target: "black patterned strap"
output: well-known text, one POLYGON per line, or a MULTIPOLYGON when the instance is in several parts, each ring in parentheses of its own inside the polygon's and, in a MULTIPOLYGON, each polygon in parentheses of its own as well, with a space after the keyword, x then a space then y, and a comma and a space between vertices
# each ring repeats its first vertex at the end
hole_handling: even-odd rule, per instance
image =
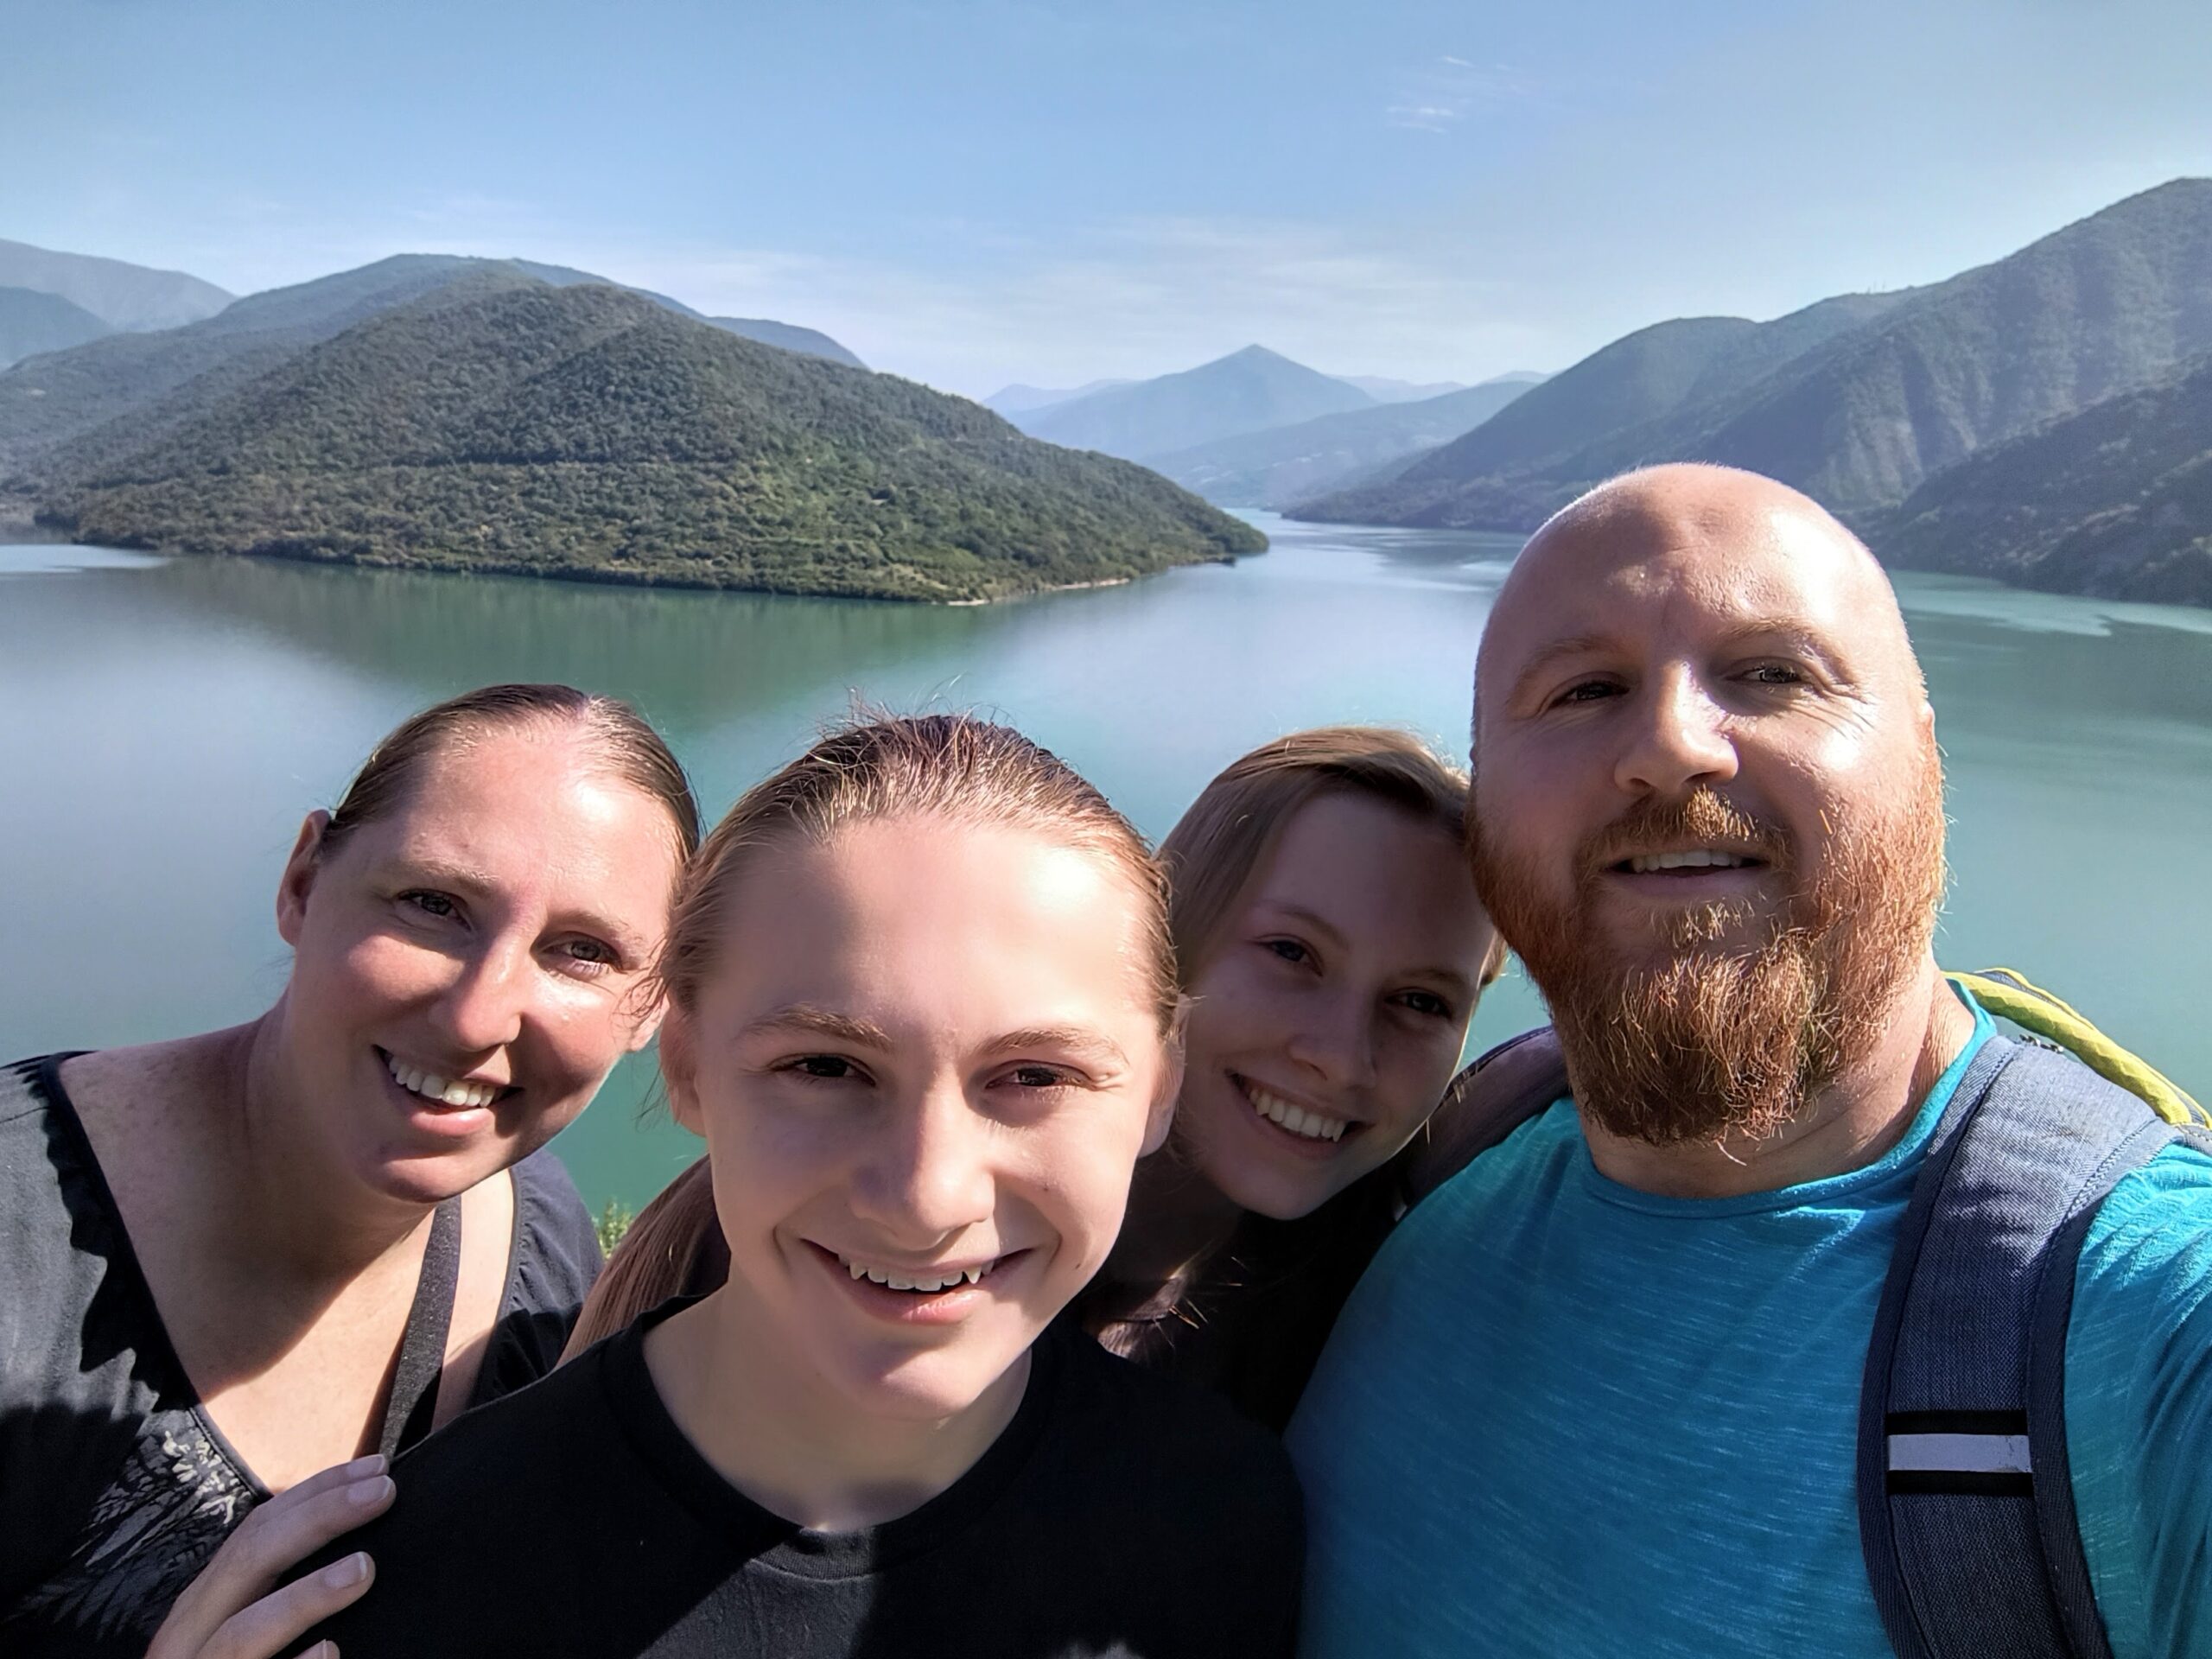
POLYGON ((378 1440, 378 1448, 388 1459, 426 1436, 432 1425, 459 1274, 461 1200, 457 1197, 441 1203, 435 1210, 416 1292, 401 1343, 378 1440))

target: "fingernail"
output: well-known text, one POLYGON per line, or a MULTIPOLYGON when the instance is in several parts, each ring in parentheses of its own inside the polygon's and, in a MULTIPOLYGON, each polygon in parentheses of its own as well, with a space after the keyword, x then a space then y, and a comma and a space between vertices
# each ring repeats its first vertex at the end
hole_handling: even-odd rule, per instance
POLYGON ((349 1478, 359 1478, 384 1472, 388 1459, 380 1452, 367 1455, 355 1459, 346 1465, 345 1472, 349 1478))
POLYGON ((353 1504, 364 1506, 381 1501, 393 1491, 393 1483, 388 1476, 379 1476, 355 1483, 346 1489, 347 1500, 353 1504))
POLYGON ((365 1554, 356 1552, 323 1570, 321 1580, 328 1588, 345 1588, 361 1582, 369 1570, 369 1558, 365 1554))

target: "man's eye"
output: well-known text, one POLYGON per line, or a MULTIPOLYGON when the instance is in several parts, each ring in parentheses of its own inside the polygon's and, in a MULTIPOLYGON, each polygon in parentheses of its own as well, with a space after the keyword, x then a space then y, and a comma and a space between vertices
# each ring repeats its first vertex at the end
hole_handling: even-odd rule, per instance
POLYGON ((1594 702, 1609 698, 1618 694, 1620 688, 1611 681, 1592 679, 1574 684, 1561 693, 1557 701, 1563 703, 1594 702))
POLYGON ((414 907, 433 917, 449 918, 458 913, 458 905, 450 896, 437 892, 411 891, 400 894, 400 902, 414 907))
POLYGON ((792 1061, 788 1069, 805 1077, 826 1080, 843 1080, 858 1077, 857 1068, 848 1058, 834 1055, 808 1055, 792 1061))
POLYGON ((1772 663, 1759 664, 1750 671, 1747 677, 1757 683, 1770 685, 1782 685, 1802 683, 1804 677, 1799 671, 1785 664, 1772 663))
POLYGON ((1020 1088, 1039 1090, 1060 1087, 1071 1081, 1070 1075, 1059 1068, 1039 1064, 1019 1066, 1008 1074, 1008 1080, 1020 1088))

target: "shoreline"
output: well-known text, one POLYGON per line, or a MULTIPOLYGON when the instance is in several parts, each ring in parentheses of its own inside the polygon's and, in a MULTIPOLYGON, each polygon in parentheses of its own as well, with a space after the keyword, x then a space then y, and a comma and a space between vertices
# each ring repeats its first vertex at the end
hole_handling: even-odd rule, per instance
POLYGON ((1122 575, 1043 586, 988 596, 950 598, 926 595, 826 590, 804 588, 681 580, 648 573, 626 574, 617 570, 549 570, 501 562, 461 569, 272 550, 194 550, 134 539, 115 542, 96 541, 47 522, 0 499, 0 540, 24 544, 99 547, 168 559, 219 558, 442 577, 467 577, 563 582, 567 584, 683 592, 739 594, 861 603, 974 608, 1039 598, 1056 594, 1124 586, 1177 569, 1211 565, 1231 565, 1249 555, 1227 552, 1181 561, 1139 575, 1122 575))

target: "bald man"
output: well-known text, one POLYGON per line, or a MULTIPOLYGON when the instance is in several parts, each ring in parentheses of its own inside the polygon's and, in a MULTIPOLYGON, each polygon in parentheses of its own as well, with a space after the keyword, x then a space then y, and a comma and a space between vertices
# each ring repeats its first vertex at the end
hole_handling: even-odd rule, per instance
MULTIPOLYGON (((1682 465, 1617 479, 1561 512, 1529 543, 1497 599, 1478 654, 1470 845, 1482 899, 1548 1000, 1571 1090, 1417 1207, 1380 1254, 1346 1308, 1289 1432, 1310 1511, 1305 1650, 1312 1655, 1855 1656, 1891 1652, 1862 1551, 1856 1468, 1859 1386, 1905 1208, 1954 1094, 1980 1114, 1999 1058, 1988 1016, 1937 970, 1930 944, 1942 884, 1944 817, 1933 712, 1892 592, 1867 550, 1813 501, 1768 479, 1682 465)), ((2111 1189, 2082 1244, 2063 1348, 2065 1447, 2098 1624, 2117 1656, 2212 1654, 2212 1154, 2162 1133, 2160 1152, 2111 1189)))

